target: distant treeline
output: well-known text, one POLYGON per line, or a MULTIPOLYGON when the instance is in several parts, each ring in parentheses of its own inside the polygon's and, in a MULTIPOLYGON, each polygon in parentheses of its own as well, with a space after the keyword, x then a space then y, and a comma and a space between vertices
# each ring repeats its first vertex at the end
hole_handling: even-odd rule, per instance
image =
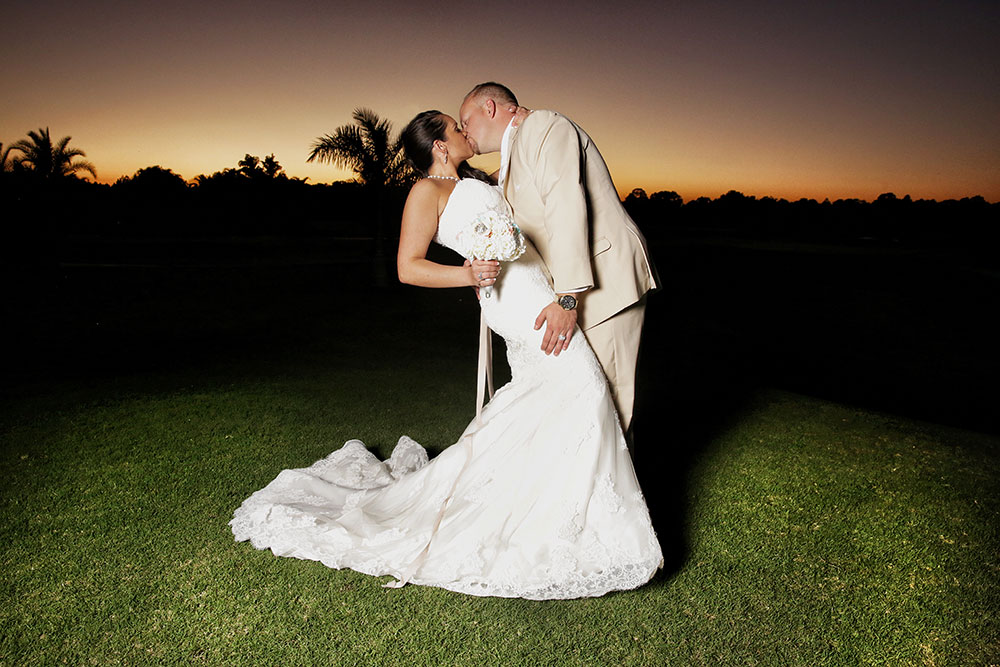
MULTIPOLYGON (((109 185, 74 178, 40 179, 29 173, 0 173, 0 189, 10 221, 10 232, 34 235, 109 235, 127 237, 251 236, 268 235, 326 235, 371 236, 371 214, 376 209, 365 186, 355 182, 336 182, 329 184, 310 184, 301 179, 287 177, 279 167, 266 172, 259 159, 248 155, 237 168, 223 170, 188 182, 169 169, 156 166, 144 168, 109 185)), ((403 193, 388 194, 400 212, 403 193)))
MULTIPOLYGON (((397 235, 406 188, 385 188, 381 195, 357 182, 311 184, 301 179, 287 177, 272 155, 262 159, 248 154, 236 167, 197 177, 191 183, 160 165, 145 168, 110 185, 91 182, 72 176, 46 180, 28 172, 0 172, 0 189, 8 238, 59 236, 181 237, 232 236, 372 236, 378 207, 375 196, 384 197, 388 238, 397 235)), ((783 239, 832 243, 921 243, 980 246, 1000 241, 1000 204, 991 204, 979 196, 947 201, 917 200, 885 192, 872 202, 855 199, 827 200, 758 198, 731 191, 715 199, 703 197, 686 202, 672 190, 647 194, 637 188, 624 199, 627 210, 650 240, 681 236, 727 236, 775 240, 783 239)))
POLYGON ((732 190, 715 199, 703 197, 685 202, 676 192, 662 191, 647 195, 642 189, 635 189, 624 199, 625 207, 647 237, 723 235, 759 239, 861 244, 942 244, 979 247, 984 243, 996 244, 1000 239, 1000 203, 990 203, 980 196, 941 201, 920 199, 914 201, 908 194, 898 198, 894 193, 883 193, 872 202, 856 199, 823 200, 803 199, 792 201, 770 197, 753 197, 732 190))

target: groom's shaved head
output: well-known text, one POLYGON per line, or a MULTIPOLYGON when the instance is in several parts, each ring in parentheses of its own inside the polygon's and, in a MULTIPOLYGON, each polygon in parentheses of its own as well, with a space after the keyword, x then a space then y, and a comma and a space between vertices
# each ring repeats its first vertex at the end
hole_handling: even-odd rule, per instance
POLYGON ((512 91, 507 87, 495 82, 487 82, 475 86, 466 96, 460 108, 459 118, 464 132, 469 140, 476 154, 492 153, 500 150, 503 136, 519 105, 512 91))
POLYGON ((518 105, 517 99, 513 92, 504 85, 494 82, 486 82, 476 86, 465 96, 465 100, 474 99, 492 99, 498 103, 518 105))

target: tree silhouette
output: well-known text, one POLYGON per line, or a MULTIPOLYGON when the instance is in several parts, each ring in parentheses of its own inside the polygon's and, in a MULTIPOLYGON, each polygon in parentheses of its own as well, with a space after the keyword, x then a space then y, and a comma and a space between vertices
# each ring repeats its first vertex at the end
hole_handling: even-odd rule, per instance
POLYGON ((682 198, 676 191, 657 191, 650 195, 649 196, 650 201, 664 206, 675 207, 679 208, 684 203, 682 198))
POLYGON ((319 138, 313 144, 307 162, 319 161, 352 170, 369 193, 376 209, 376 222, 374 259, 375 281, 377 286, 386 286, 388 282, 385 264, 384 244, 386 201, 391 188, 405 186, 413 177, 404 157, 400 137, 393 137, 391 123, 370 109, 358 108, 352 113, 355 124, 341 126, 332 133, 319 138))
POLYGON ((649 210, 649 199, 645 190, 641 188, 635 188, 624 199, 623 204, 627 212, 637 224, 640 224, 648 218, 649 210))
POLYGON ((264 174, 268 177, 272 179, 285 177, 284 171, 276 159, 273 153, 264 158, 261 164, 264 174))
POLYGON ((164 233, 175 233, 179 230, 187 230, 189 234, 199 227, 195 222, 200 216, 192 210, 193 189, 179 174, 158 165, 138 169, 132 176, 121 176, 112 187, 108 203, 114 212, 117 230, 123 233, 153 236, 164 233))
POLYGON ((307 162, 319 161, 350 169, 355 172, 364 185, 376 188, 407 184, 410 178, 410 171, 404 159, 400 137, 391 137, 391 122, 379 117, 373 110, 358 107, 353 114, 355 124, 341 126, 332 133, 319 138, 314 142, 307 162))
POLYGON ((97 174, 93 164, 84 160, 73 161, 78 157, 85 157, 85 153, 79 149, 67 147, 71 136, 64 137, 55 144, 52 142, 48 128, 28 132, 28 139, 18 141, 11 145, 9 150, 21 151, 22 155, 14 158, 14 165, 47 180, 58 179, 76 175, 77 172, 86 171, 96 178, 97 174))
POLYGON ((247 153, 244 158, 238 162, 239 172, 248 177, 253 177, 261 172, 260 163, 260 158, 247 153))
POLYGON ((9 146, 5 148, 2 142, 0 142, 0 173, 5 173, 13 169, 13 165, 8 158, 12 147, 9 146))
POLYGON ((121 176, 113 186, 131 191, 140 191, 144 194, 155 192, 168 194, 174 196, 187 190, 188 186, 183 178, 168 168, 164 168, 158 165, 139 169, 131 176, 121 176))

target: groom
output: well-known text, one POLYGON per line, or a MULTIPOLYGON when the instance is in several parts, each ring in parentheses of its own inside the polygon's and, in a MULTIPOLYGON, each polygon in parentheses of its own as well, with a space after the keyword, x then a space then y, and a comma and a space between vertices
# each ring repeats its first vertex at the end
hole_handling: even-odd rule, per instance
POLYGON ((512 91, 499 83, 489 82, 478 85, 466 96, 460 109, 460 122, 478 155, 500 151, 502 160, 497 180, 514 212, 515 221, 535 245, 552 278, 557 300, 539 312, 534 328, 546 327, 542 347, 547 354, 558 354, 569 346, 576 324, 580 326, 605 371, 625 433, 629 431, 634 405, 636 364, 644 313, 646 292, 658 286, 643 237, 622 206, 604 160, 589 136, 569 119, 553 111, 532 111, 525 118, 512 91))

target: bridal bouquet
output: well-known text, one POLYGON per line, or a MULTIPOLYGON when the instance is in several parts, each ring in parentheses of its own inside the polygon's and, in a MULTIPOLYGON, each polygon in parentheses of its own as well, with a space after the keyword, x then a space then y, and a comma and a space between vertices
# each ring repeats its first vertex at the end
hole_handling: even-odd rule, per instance
MULTIPOLYGON (((472 223, 472 254, 474 258, 486 260, 513 261, 519 258, 525 252, 525 242, 520 230, 510 216, 493 210, 487 210, 479 215, 472 223)), ((488 286, 484 290, 487 298, 491 297, 492 287, 488 286)))

